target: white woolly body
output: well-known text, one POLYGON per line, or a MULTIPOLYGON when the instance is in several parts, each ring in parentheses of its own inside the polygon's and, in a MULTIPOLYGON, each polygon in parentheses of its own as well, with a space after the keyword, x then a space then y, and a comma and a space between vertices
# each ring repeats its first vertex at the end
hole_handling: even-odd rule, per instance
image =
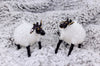
POLYGON ((76 22, 71 25, 69 25, 64 29, 65 28, 60 28, 60 34, 61 32, 60 39, 62 39, 63 40, 69 44, 71 44, 71 43, 75 45, 79 44, 83 42, 86 36, 86 33, 82 26, 81 24, 80 26, 80 24, 76 22))
POLYGON ((19 44, 23 46, 26 46, 34 44, 36 41, 39 41, 40 35, 38 33, 37 35, 35 31, 31 34, 30 35, 31 28, 32 30, 33 25, 29 23, 24 23, 22 24, 15 29, 14 35, 14 39, 16 44, 19 44))

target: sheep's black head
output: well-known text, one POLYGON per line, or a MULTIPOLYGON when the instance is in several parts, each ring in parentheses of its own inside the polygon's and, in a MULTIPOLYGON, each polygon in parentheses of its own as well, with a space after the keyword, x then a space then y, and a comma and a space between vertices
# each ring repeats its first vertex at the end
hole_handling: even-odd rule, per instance
POLYGON ((72 22, 71 18, 69 21, 68 17, 66 21, 62 21, 59 26, 61 28, 65 28, 69 25, 73 24, 75 22, 72 22))
POLYGON ((35 25, 34 23, 33 26, 31 33, 30 31, 30 35, 35 29, 36 31, 36 33, 41 35, 45 35, 45 32, 42 28, 42 19, 39 26, 38 21, 35 25))

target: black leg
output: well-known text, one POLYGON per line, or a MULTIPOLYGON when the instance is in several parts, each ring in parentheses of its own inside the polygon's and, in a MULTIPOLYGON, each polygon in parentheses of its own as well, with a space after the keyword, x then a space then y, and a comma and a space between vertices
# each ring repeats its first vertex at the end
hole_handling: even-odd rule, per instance
POLYGON ((74 47, 74 44, 71 44, 68 54, 68 57, 70 55, 74 47))
POLYGON ((29 58, 31 56, 30 47, 30 45, 26 47, 28 56, 29 58))
POLYGON ((42 48, 40 40, 38 43, 39 45, 39 49, 41 49, 42 48))
POLYGON ((81 48, 82 46, 82 44, 78 44, 78 48, 81 48))
POLYGON ((55 50, 55 55, 57 53, 61 43, 62 43, 62 39, 61 41, 60 39, 55 50))
POLYGON ((14 44, 16 45, 18 50, 22 47, 18 44, 14 44))

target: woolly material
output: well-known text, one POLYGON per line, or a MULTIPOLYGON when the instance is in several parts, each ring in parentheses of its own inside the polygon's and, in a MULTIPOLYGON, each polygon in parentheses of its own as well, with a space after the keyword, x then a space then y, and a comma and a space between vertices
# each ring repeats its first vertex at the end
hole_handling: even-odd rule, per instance
POLYGON ((71 43, 76 45, 82 43, 84 41, 86 34, 85 30, 83 28, 79 23, 76 22, 71 25, 68 25, 65 29, 61 28, 60 27, 60 32, 61 34, 60 39, 61 39, 68 43, 68 44, 72 44, 71 43))
POLYGON ((35 33, 37 32, 35 30, 31 35, 30 32, 33 26, 32 24, 26 23, 25 22, 19 26, 15 29, 14 35, 15 43, 18 44, 23 45, 21 46, 26 46, 34 44, 36 41, 39 41, 40 35, 35 33))

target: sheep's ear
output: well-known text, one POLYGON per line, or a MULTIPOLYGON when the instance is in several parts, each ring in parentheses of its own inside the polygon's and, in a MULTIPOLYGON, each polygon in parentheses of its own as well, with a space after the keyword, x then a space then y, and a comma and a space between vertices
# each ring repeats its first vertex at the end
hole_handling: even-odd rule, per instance
POLYGON ((35 23, 34 22, 33 27, 35 27, 35 23))
POLYGON ((38 27, 38 22, 36 24, 38 27))
POLYGON ((35 26, 35 23, 32 25, 35 26))
POLYGON ((33 28, 33 31, 36 27, 36 24, 34 22, 32 30, 33 28))
POLYGON ((72 22, 67 25, 70 25, 74 23, 75 22, 72 22))
POLYGON ((69 22, 71 23, 72 22, 71 18, 69 22))
POLYGON ((42 19, 40 22, 40 26, 42 26, 42 19))
POLYGON ((68 19, 65 21, 66 25, 69 21, 69 18, 66 18, 68 19))
POLYGON ((68 17, 66 21, 67 21, 68 23, 69 19, 68 17))
POLYGON ((72 22, 71 18, 68 25, 70 25, 74 23, 75 22, 72 22))

